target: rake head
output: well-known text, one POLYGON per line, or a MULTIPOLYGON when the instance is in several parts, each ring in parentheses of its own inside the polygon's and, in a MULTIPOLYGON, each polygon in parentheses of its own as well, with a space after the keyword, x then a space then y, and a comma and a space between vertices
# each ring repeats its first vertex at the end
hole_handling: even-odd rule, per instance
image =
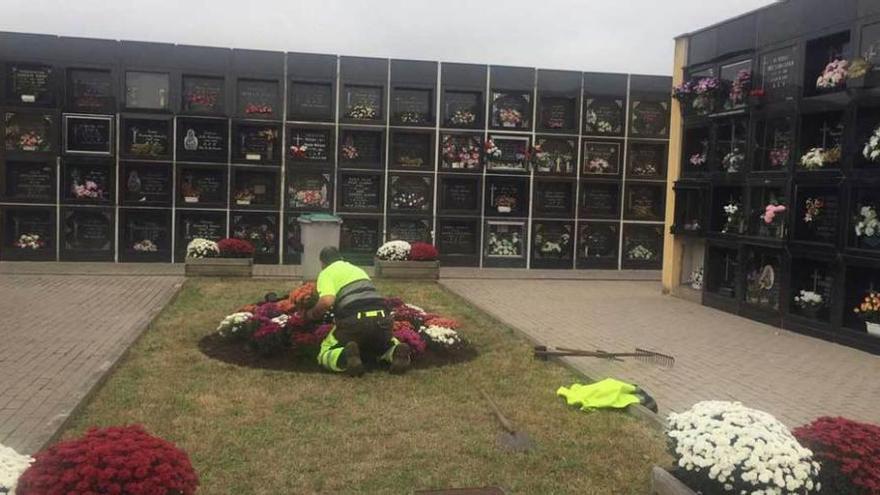
POLYGON ((673 368, 675 361, 675 357, 661 353, 640 348, 636 348, 636 352, 634 356, 637 360, 648 363, 668 368, 673 368))

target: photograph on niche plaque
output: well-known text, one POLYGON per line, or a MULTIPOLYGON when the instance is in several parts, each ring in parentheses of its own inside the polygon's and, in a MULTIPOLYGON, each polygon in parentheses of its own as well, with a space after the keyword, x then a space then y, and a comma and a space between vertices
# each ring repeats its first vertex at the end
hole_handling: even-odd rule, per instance
POLYGON ((334 160, 334 151, 333 144, 334 130, 330 128, 301 128, 287 127, 288 162, 305 164, 332 164, 334 160))
POLYGON ((578 268, 591 267, 616 268, 617 264, 620 233, 619 224, 615 223, 595 222, 581 222, 578 227, 577 258, 577 264, 578 268))
POLYGON ((390 217, 387 221, 387 228, 386 241, 401 240, 409 242, 424 242, 433 243, 432 236, 432 221, 428 218, 402 218, 390 217))
POLYGON ((548 267, 571 268, 571 263, 574 243, 573 224, 564 222, 556 222, 534 221, 532 225, 531 250, 532 262, 536 263, 536 267, 548 267))
POLYGON ((433 148, 434 138, 432 133, 426 132, 410 132, 394 130, 391 135, 391 159, 389 167, 393 169, 429 169, 433 170, 433 148))
POLYGON ((232 207, 252 207, 274 208, 278 201, 278 196, 276 186, 278 182, 278 174, 273 170, 256 170, 249 168, 234 168, 233 173, 232 198, 231 203, 232 207))
POLYGON ((114 220, 112 211, 103 209, 88 208, 90 209, 73 209, 63 210, 61 227, 62 235, 62 259, 66 258, 64 253, 69 253, 68 259, 83 257, 93 257, 103 259, 112 259, 114 242, 114 220))
POLYGON ((62 165, 62 200, 79 203, 104 203, 113 201, 113 189, 115 184, 114 173, 115 167, 112 162, 96 161, 74 161, 66 158, 62 165))
POLYGON ((384 134, 380 131, 362 130, 342 129, 339 134, 340 145, 339 148, 339 156, 340 166, 351 167, 378 168, 382 167, 382 161, 384 145, 384 134))
POLYGON ((46 208, 6 208, 0 215, 4 223, 3 236, 3 249, 0 249, 0 259, 7 260, 55 260, 55 243, 56 229, 54 213, 54 209, 46 208))
POLYGON ((343 91, 343 97, 342 101, 343 111, 343 118, 354 121, 374 121, 383 119, 383 96, 384 90, 382 86, 350 85, 345 85, 343 91))
POLYGON ((2 197, 5 200, 17 202, 42 203, 54 203, 56 199, 56 183, 55 174, 56 168, 54 163, 22 161, 14 161, 10 160, 5 162, 4 170, 2 197))
POLYGON ((456 91, 448 90, 444 92, 443 99, 444 111, 443 118, 444 126, 452 128, 471 128, 480 126, 481 121, 480 116, 483 112, 481 92, 477 91, 456 91))
POLYGON ((665 185, 648 185, 629 183, 626 186, 626 194, 624 210, 624 218, 631 220, 662 220, 665 212, 665 205, 664 201, 665 191, 665 185))
POLYGON ((52 136, 55 123, 54 117, 50 114, 11 112, 5 112, 4 120, 5 150, 9 152, 22 152, 29 153, 50 152, 54 149, 52 136))
POLYGON ((71 68, 67 73, 67 87, 66 92, 67 96, 66 109, 71 111, 97 113, 111 113, 115 111, 115 103, 114 80, 113 74, 111 70, 71 68))
POLYGON ((166 163, 151 163, 123 162, 121 165, 122 171, 120 179, 120 188, 122 192, 122 203, 128 205, 159 206, 167 206, 171 204, 172 196, 172 184, 171 165, 166 163))
POLYGON ((68 154, 97 155, 111 156, 113 152, 113 116, 63 115, 64 152, 68 154))
POLYGON ((150 72, 128 71, 125 74, 125 105, 128 109, 151 110, 168 110, 170 101, 170 79, 168 73, 150 72))
POLYGON ((182 111, 186 113, 209 114, 222 115, 225 110, 225 80, 221 77, 215 77, 191 75, 182 75, 182 111))
POLYGON ((178 195, 177 200, 178 206, 183 208, 201 206, 227 207, 226 167, 179 167, 178 172, 178 195))
POLYGON ((233 130, 233 152, 232 157, 234 162, 276 164, 280 161, 281 153, 280 126, 269 124, 245 123, 234 123, 233 130))
POLYGON ((332 196, 333 188, 331 172, 295 172, 290 175, 287 186, 288 207, 301 210, 330 210, 332 206, 332 196))
POLYGON ((171 140, 171 131, 172 123, 170 119, 155 119, 123 118, 121 126, 122 147, 121 154, 126 157, 140 159, 168 159, 172 156, 170 146, 171 140))
POLYGON ((430 89, 406 88, 401 87, 392 89, 392 123, 402 125, 418 125, 433 124, 434 120, 432 113, 433 91, 430 89))
POLYGON ((340 239, 340 250, 348 260, 355 263, 370 264, 380 244, 381 221, 377 218, 359 217, 345 217, 341 226, 340 239))
POLYGON ((573 97, 557 96, 545 96, 540 99, 540 127, 545 130, 556 131, 570 131, 577 132, 577 98, 573 97))
POLYGON ((427 175, 391 174, 389 178, 389 209, 393 211, 426 212, 432 212, 433 181, 433 177, 427 175))
POLYGON ((616 142, 584 141, 583 148, 583 161, 582 174, 587 176, 602 175, 618 175, 620 172, 621 150, 621 143, 616 142))
POLYGON ((238 79, 237 84, 237 114, 243 117, 255 119, 269 119, 278 118, 280 114, 279 82, 275 80, 238 79))
POLYGON ((226 162, 228 155, 228 125, 226 120, 214 119, 186 118, 177 118, 177 161, 226 162))
POLYGON ((513 172, 528 172, 528 163, 530 144, 530 138, 527 136, 512 136, 506 135, 490 134, 484 146, 484 150, 486 158, 486 169, 490 171, 513 172))
POLYGON ((319 121, 330 121, 334 120, 333 107, 334 95, 333 84, 329 82, 318 82, 290 81, 289 86, 290 90, 288 120, 319 121))
POLYGON ((8 63, 7 68, 7 103, 11 105, 24 106, 34 105, 39 106, 53 106, 55 102, 55 87, 54 68, 48 65, 17 63, 8 63))
POLYGON ((632 102, 630 113, 630 135, 637 137, 651 137, 664 138, 668 136, 669 130, 669 101, 656 101, 637 99, 632 102))
POLYGON ((440 152, 441 164, 440 168, 452 171, 479 171, 481 168, 482 146, 482 139, 480 135, 476 134, 441 134, 441 141, 440 152))
POLYGON ((590 135, 602 135, 615 136, 622 135, 625 121, 624 98, 608 97, 597 97, 587 98, 584 102, 584 133, 590 135))
POLYGON ((480 199, 481 179, 477 177, 447 176, 440 176, 439 193, 439 210, 443 212, 452 213, 460 213, 479 214, 480 210, 480 199))
POLYGON ((287 215, 286 220, 284 256, 284 262, 288 264, 300 264, 304 247, 302 243, 301 232, 301 228, 297 215, 287 215))
POLYGON ((254 257, 257 262, 268 263, 278 262, 278 215, 273 213, 232 213, 230 237, 249 241, 255 248, 254 257))
POLYGON ((171 217, 169 211, 132 209, 121 209, 120 214, 120 226, 123 230, 121 238, 120 255, 120 261, 146 261, 150 260, 170 262, 171 244, 171 217))
POLYGON ((627 164, 627 170, 626 175, 627 179, 664 179, 666 174, 666 166, 667 154, 666 145, 662 143, 652 143, 630 142, 629 146, 627 164))
POLYGON ((543 217, 569 218, 573 217, 573 200, 575 192, 575 183, 573 180, 569 181, 551 180, 535 180, 535 199, 533 216, 543 217))
POLYGON ((204 238, 215 242, 226 237, 226 213, 211 211, 198 212, 178 210, 176 223, 177 235, 175 241, 175 262, 181 262, 185 261, 186 247, 195 238, 204 238))
POLYGON ((493 177, 491 176, 486 178, 486 200, 485 211, 487 216, 495 216, 499 215, 514 216, 527 216, 528 212, 529 188, 529 183, 528 178, 509 178, 493 177))
POLYGON ((780 309, 780 299, 783 280, 781 271, 782 261, 781 254, 775 251, 753 248, 746 252, 745 269, 745 302, 762 308, 776 311, 780 309))
POLYGON ((583 181, 581 184, 580 191, 580 216, 586 218, 619 218, 620 194, 620 185, 616 183, 600 183, 583 181))
POLYGON ((457 259, 465 263, 477 265, 478 261, 476 258, 479 252, 480 233, 478 220, 447 218, 440 218, 437 222, 437 228, 436 245, 444 262, 457 259))
POLYGON ((623 231, 623 268, 659 268, 662 263, 663 245, 663 225, 653 225, 625 224, 623 231))
POLYGON ((486 220, 485 244, 483 251, 485 260, 489 264, 493 261, 498 260, 525 261, 527 236, 526 223, 522 221, 498 221, 486 220))
POLYGON ((339 182, 339 209, 347 211, 360 212, 375 212, 381 210, 383 193, 382 186, 382 176, 377 174, 340 173, 339 182))
POLYGON ((575 165, 577 150, 576 138, 568 138, 537 137, 536 142, 532 150, 531 163, 536 173, 546 175, 573 175, 575 172, 575 165))
POLYGON ((493 90, 492 94, 491 115, 491 127, 508 129, 527 130, 531 128, 531 92, 519 91, 509 91, 493 90))

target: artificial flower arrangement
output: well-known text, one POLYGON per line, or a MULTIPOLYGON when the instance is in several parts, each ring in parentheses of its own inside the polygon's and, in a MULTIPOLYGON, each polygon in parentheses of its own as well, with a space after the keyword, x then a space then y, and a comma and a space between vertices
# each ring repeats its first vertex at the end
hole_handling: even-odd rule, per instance
POLYGON ((876 292, 871 289, 865 296, 860 304, 852 310, 855 314, 866 322, 868 332, 874 335, 880 336, 880 292, 876 292))
POLYGON ((741 233, 742 227, 742 204, 732 200, 723 207, 725 215, 725 224, 722 228, 722 233, 741 233))
POLYGON ((132 245, 132 249, 137 252, 158 252, 158 247, 152 240, 146 239, 137 242, 132 245))
POLYGON ((264 103, 248 103, 245 108, 245 113, 248 115, 263 115, 272 114, 273 112, 272 106, 264 103))
POLYGON ((726 108, 734 108, 744 105, 752 85, 752 74, 750 69, 740 69, 734 79, 730 84, 730 88, 727 101, 725 103, 726 108))
MULTIPOLYGON (((276 247, 276 234, 268 226, 264 225, 251 226, 247 225, 236 227, 232 234, 232 238, 246 242, 252 245, 256 252, 262 254, 272 254, 276 247)), ((222 252, 221 250, 221 257, 225 257, 222 252)))
POLYGON ((513 108, 505 107, 497 110, 497 117, 502 127, 509 128, 517 128, 523 126, 524 118, 522 112, 513 108))
POLYGON ((304 189, 296 190, 294 194, 294 204, 298 207, 306 207, 327 208, 329 207, 326 189, 325 185, 320 189, 304 189))
POLYGON ((771 167, 776 168, 782 168, 786 166, 789 161, 791 153, 790 149, 787 147, 781 147, 777 148, 771 148, 768 153, 769 158, 771 167))
POLYGON ((476 116, 474 112, 470 110, 456 110, 452 115, 449 120, 450 124, 455 125, 468 125, 473 124, 476 120, 476 116))
POLYGON ((15 241, 14 246, 20 249, 26 249, 37 250, 45 247, 46 243, 41 238, 39 234, 26 233, 19 236, 19 238, 15 241))
POLYGON ((308 158, 308 147, 305 143, 300 145, 292 145, 289 147, 291 158, 308 158))
POLYGON ((820 215, 824 207, 824 202, 822 198, 809 198, 805 200, 805 213, 803 219, 804 223, 811 223, 815 221, 820 215))
POLYGON ((740 171, 745 162, 745 153, 738 148, 735 148, 722 158, 722 165, 727 173, 736 173, 740 171))
POLYGON ((710 113, 714 110, 715 104, 719 97, 722 87, 721 81, 718 78, 709 76, 691 79, 673 87, 673 97, 683 105, 690 104, 691 108, 701 115, 710 113))
POLYGON ((190 91, 185 96, 185 100, 189 107, 198 106, 202 106, 210 108, 213 108, 217 100, 217 94, 214 94, 203 91, 190 91))
POLYGON ((818 479, 822 487, 822 493, 837 494, 870 495, 880 493, 880 427, 839 417, 820 417, 809 424, 794 429, 792 433, 803 446, 811 450, 815 459, 822 465, 818 479))
POLYGON ((398 113, 397 118, 401 123, 408 124, 416 124, 423 123, 427 122, 427 116, 425 113, 416 111, 405 111, 398 113))
POLYGON ((21 475, 34 461, 32 457, 18 453, 13 449, 0 444, 0 493, 10 493, 14 494, 17 483, 21 475))
POLYGON ((485 154, 488 158, 502 158, 502 153, 501 149, 497 147, 492 139, 487 139, 484 144, 484 148, 485 154))
POLYGON ((499 213, 510 213, 512 209, 516 207, 517 201, 515 197, 508 195, 504 194, 500 194, 494 198, 494 202, 493 203, 499 213))
POLYGON ((181 194, 183 195, 185 203, 198 203, 200 198, 200 190, 193 185, 191 181, 186 180, 181 183, 181 194))
POLYGON ((95 181, 86 180, 82 183, 75 181, 71 184, 71 191, 76 199, 103 199, 104 192, 95 181))
POLYGON ((854 228, 855 232, 857 238, 862 238, 870 244, 880 241, 880 221, 876 209, 872 206, 865 205, 861 207, 857 218, 857 222, 854 228))
POLYGON ((157 140, 155 141, 150 141, 138 143, 132 143, 129 150, 133 155, 155 157, 164 155, 166 152, 166 145, 162 142, 157 140))
POLYGON ((353 141, 348 141, 347 143, 343 144, 340 150, 340 154, 342 155, 343 159, 350 161, 355 160, 360 157, 359 151, 355 145, 354 147, 353 141))
POLYGON ((871 136, 864 146, 862 152, 863 157, 869 161, 875 163, 880 162, 880 126, 878 126, 873 132, 871 136))
POLYGON ((252 201, 256 198, 256 196, 251 188, 246 187, 234 193, 234 198, 237 205, 250 205, 252 201))
POLYGON ((816 89, 827 90, 831 90, 843 87, 846 83, 847 75, 849 66, 849 62, 844 59, 837 59, 828 63, 821 74, 817 79, 816 84, 816 89))
POLYGON ((122 427, 92 428, 82 437, 61 442, 36 454, 33 462, 20 477, 17 488, 18 495, 112 493, 131 495, 194 495, 198 486, 198 477, 187 454, 172 443, 151 435, 140 424, 122 427))
POLYGON ((652 176, 658 174, 658 168, 657 164, 651 161, 646 162, 636 162, 632 163, 631 171, 633 176, 652 176))
POLYGON ((428 200, 423 194, 415 192, 395 192, 391 197, 392 208, 397 209, 409 209, 413 210, 424 209, 428 208, 428 200))
POLYGON ((800 290, 798 295, 794 297, 795 304, 800 308, 804 310, 817 310, 824 305, 824 299, 822 295, 814 291, 806 290, 800 290))
POLYGON ((819 169, 839 162, 842 154, 839 145, 832 148, 813 147, 802 156, 800 162, 801 167, 810 171, 819 169))
POLYGON ((202 238, 196 238, 189 242, 186 249, 186 257, 191 258, 205 258, 218 257, 220 253, 219 248, 216 242, 202 238))
POLYGON ((592 109, 588 109, 585 117, 588 127, 595 132, 601 134, 608 134, 614 132, 614 124, 606 120, 600 119, 597 113, 592 109))
POLYGON ((764 211, 760 216, 765 224, 770 225, 777 221, 776 216, 787 211, 786 206, 778 204, 775 202, 771 202, 765 206, 764 211))
POLYGON ((466 137, 466 143, 460 142, 450 135, 444 135, 441 147, 444 166, 454 169, 476 169, 480 167, 481 151, 478 138, 466 137))
POLYGON ((565 127, 566 121, 564 116, 553 115, 546 119, 544 123, 548 129, 561 129, 565 127))
POLYGON ((588 160, 586 167, 586 172, 590 174, 605 174, 612 173, 611 169, 611 165, 608 160, 602 157, 593 157, 588 160))
POLYGON ((638 244, 633 247, 627 251, 627 259, 632 260, 636 260, 649 261, 654 259, 657 255, 653 251, 640 244, 638 244))
POLYGON ((45 143, 45 138, 36 131, 31 130, 25 132, 20 135, 18 145, 19 149, 26 151, 36 151, 42 148, 45 143))
MULTIPOLYGON (((870 70, 874 67, 872 63, 862 57, 858 57, 850 61, 847 73, 847 80, 850 82, 854 82, 851 80, 864 78, 870 70)), ((869 56, 867 53, 865 57, 869 56)))
POLYGON ((697 290, 702 290, 703 286, 704 276, 704 268, 701 266, 692 271, 689 282, 692 289, 697 290))
POLYGON ((226 258, 252 258, 256 249, 253 244, 246 240, 235 238, 226 238, 217 242, 219 257, 226 258))
POLYGON ((540 172, 570 173, 572 168, 571 163, 574 158, 573 154, 562 151, 545 151, 540 144, 536 144, 532 148, 529 154, 531 160, 531 164, 540 172))
MULTIPOLYGON (((318 296, 314 282, 307 282, 292 290, 287 298, 246 305, 223 319, 216 330, 219 337, 231 343, 240 344, 265 356, 275 355, 286 350, 292 350, 297 357, 314 363, 320 344, 332 329, 332 313, 328 313, 322 321, 306 321, 303 314, 317 303, 318 296)), ((434 359, 450 361, 476 353, 470 343, 458 332, 460 324, 453 319, 429 312, 419 307, 405 303, 399 298, 385 298, 385 306, 393 322, 393 336, 402 342, 409 344, 416 362, 434 359)))
POLYGON ((496 235, 493 231, 487 239, 487 254, 491 256, 513 257, 522 255, 522 245, 517 232, 511 233, 510 237, 496 235))
POLYGON ((376 106, 364 104, 356 104, 351 107, 347 113, 347 118, 355 120, 371 120, 376 118, 377 114, 376 106))
POLYGON ((690 156, 688 161, 692 166, 700 168, 706 164, 707 159, 707 155, 705 151, 701 152, 695 153, 690 156))
POLYGON ((756 495, 806 495, 820 491, 822 485, 818 480, 820 468, 811 451, 800 444, 785 425, 766 412, 748 408, 737 402, 717 401, 702 401, 681 413, 670 413, 667 419, 666 434, 675 463, 674 476, 697 493, 712 494, 730 493, 756 495))

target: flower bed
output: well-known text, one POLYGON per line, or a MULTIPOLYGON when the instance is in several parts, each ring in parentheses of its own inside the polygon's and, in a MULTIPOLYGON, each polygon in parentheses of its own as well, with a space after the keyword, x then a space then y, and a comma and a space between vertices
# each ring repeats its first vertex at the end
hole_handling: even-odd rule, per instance
POLYGON ((239 239, 229 238, 216 242, 205 239, 197 238, 189 243, 186 250, 187 254, 185 262, 185 275, 190 276, 250 277, 253 272, 253 261, 254 247, 250 242, 239 239))
POLYGON ((12 493, 16 487, 19 478, 26 469, 33 463, 33 459, 28 456, 19 454, 13 449, 0 444, 0 493, 12 493))
POLYGON ((810 424, 794 429, 793 434, 802 444, 812 450, 816 458, 822 464, 819 479, 823 488, 822 493, 861 495, 869 495, 880 494, 880 427, 841 418, 821 417, 810 424))
POLYGON ((439 276, 439 265, 437 249, 431 244, 422 242, 415 242, 411 244, 405 241, 400 240, 384 243, 377 251, 374 262, 375 274, 377 278, 410 279, 420 279, 437 280, 439 276))
MULTIPOLYGON (((314 282, 308 282, 295 288, 282 300, 269 294, 266 301, 246 305, 223 319, 218 326, 216 333, 203 339, 202 350, 213 357, 243 365, 277 367, 290 369, 317 368, 316 359, 321 342, 332 329, 332 314, 328 313, 322 321, 305 321, 304 312, 316 304, 318 297, 314 282)), ((432 313, 416 306, 407 304, 399 298, 386 298, 385 305, 394 322, 393 335, 412 347, 414 363, 418 366, 441 365, 470 359, 475 356, 475 350, 468 340, 459 333, 460 324, 456 320, 432 313)))

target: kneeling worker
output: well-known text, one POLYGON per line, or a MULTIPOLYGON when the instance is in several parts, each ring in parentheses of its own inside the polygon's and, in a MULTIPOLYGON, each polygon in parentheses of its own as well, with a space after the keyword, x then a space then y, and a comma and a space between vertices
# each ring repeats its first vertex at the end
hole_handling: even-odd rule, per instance
POLYGON ((364 270, 343 260, 336 247, 326 247, 319 253, 322 269, 317 280, 318 303, 304 315, 310 320, 320 319, 328 309, 334 308, 335 326, 322 343, 318 357, 319 364, 332 371, 345 372, 352 376, 360 376, 364 371, 362 358, 378 359, 390 363, 390 372, 403 373, 410 366, 410 347, 392 337, 393 322, 386 312, 383 296, 379 293, 364 270))

